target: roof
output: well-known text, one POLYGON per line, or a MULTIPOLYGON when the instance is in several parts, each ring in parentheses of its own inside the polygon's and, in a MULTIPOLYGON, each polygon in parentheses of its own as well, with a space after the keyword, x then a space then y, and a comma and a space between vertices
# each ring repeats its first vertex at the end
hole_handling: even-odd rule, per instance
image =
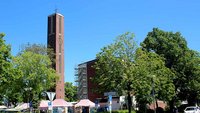
POLYGON ((75 106, 76 107, 82 106, 83 107, 95 107, 95 103, 94 103, 88 99, 83 99, 79 101, 75 106))
POLYGON ((72 106, 74 105, 70 103, 65 101, 64 99, 55 99, 53 102, 53 107, 67 107, 72 106))
POLYGON ((58 15, 64 17, 62 14, 55 12, 57 13, 54 13, 48 16, 49 17, 53 16, 54 15, 58 15))
MULTIPOLYGON (((68 102, 63 99, 55 99, 52 104, 54 108, 55 107, 69 107, 73 106, 73 104, 68 102)), ((40 104, 39 108, 42 109, 47 109, 48 107, 48 103, 51 101, 47 100, 42 100, 40 103, 40 104)))

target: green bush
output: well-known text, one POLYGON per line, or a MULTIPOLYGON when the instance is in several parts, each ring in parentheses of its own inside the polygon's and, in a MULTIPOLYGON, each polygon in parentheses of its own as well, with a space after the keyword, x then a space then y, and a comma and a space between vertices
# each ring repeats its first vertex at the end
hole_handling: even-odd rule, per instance
MULTIPOLYGON (((114 111, 111 113, 128 113, 128 110, 116 110, 118 111, 114 111)), ((131 113, 136 113, 136 112, 132 110, 131 113)))
MULTIPOLYGON (((116 111, 112 111, 112 113, 128 113, 128 110, 118 110, 116 111)), ((102 113, 111 113, 109 111, 107 112, 99 112, 102 113)), ((136 113, 136 112, 132 110, 131 113, 136 113)))

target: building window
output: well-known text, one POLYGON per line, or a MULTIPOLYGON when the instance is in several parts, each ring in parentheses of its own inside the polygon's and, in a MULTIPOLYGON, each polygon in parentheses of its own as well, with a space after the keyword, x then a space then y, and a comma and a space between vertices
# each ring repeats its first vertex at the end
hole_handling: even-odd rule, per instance
POLYGON ((54 16, 56 15, 52 16, 52 24, 53 32, 51 33, 55 33, 56 31, 55 32, 56 28, 56 16, 54 16))
POLYGON ((63 45, 59 44, 59 53, 61 53, 61 46, 63 45))
POLYGON ((61 53, 62 47, 62 42, 63 44, 60 34, 59 37, 59 53, 61 53))
POLYGON ((51 16, 50 21, 50 32, 52 35, 53 31, 53 16, 51 16))
POLYGON ((61 63, 62 63, 61 59, 61 55, 59 55, 59 73, 61 73, 62 69, 61 70, 62 66, 61 63))
POLYGON ((51 34, 55 33, 55 27, 56 23, 55 20, 55 16, 50 16, 49 18, 48 16, 49 22, 48 23, 49 27, 49 31, 47 31, 51 34))
POLYGON ((59 33, 61 34, 62 23, 61 19, 62 21, 62 17, 60 16, 59 16, 59 33))

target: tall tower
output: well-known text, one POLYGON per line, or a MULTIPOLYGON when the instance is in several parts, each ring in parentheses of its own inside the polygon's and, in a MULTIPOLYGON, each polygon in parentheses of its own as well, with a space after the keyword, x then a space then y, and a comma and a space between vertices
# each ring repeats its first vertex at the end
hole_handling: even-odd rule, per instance
POLYGON ((53 63, 53 67, 56 71, 59 76, 60 76, 58 80, 56 82, 56 99, 64 99, 65 96, 64 91, 64 16, 58 13, 54 13, 54 14, 48 16, 48 23, 47 40, 48 38, 47 45, 48 43, 48 48, 52 48, 55 54, 55 63, 53 63))

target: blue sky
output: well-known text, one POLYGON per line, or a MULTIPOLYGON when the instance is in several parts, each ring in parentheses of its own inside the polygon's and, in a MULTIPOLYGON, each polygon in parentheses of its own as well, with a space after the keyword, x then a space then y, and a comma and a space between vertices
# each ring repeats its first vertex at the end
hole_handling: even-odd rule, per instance
POLYGON ((200 1, 198 0, 2 0, 0 8, 1 13, 0 16, 0 32, 6 33, 5 39, 7 44, 10 44, 12 48, 12 54, 16 55, 19 51, 21 45, 29 43, 34 43, 47 44, 47 16, 53 13, 57 7, 58 12, 64 15, 65 20, 65 34, 64 38, 65 50, 65 81, 70 82, 74 82, 74 69, 75 65, 94 59, 96 55, 100 50, 103 47, 113 42, 114 39, 119 35, 128 31, 135 33, 136 38, 135 39, 138 44, 144 40, 148 32, 152 31, 152 27, 157 27, 163 30, 167 31, 180 32, 187 41, 189 48, 200 52, 200 1))

